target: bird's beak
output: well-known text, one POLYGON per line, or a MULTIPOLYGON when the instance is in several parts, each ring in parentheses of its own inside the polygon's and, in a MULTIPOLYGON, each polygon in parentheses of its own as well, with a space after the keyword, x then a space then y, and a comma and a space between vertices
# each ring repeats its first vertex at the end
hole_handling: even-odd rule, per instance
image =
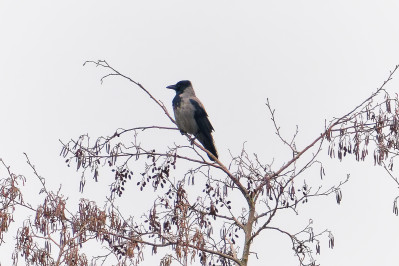
POLYGON ((176 85, 170 85, 165 88, 176 90, 176 85))

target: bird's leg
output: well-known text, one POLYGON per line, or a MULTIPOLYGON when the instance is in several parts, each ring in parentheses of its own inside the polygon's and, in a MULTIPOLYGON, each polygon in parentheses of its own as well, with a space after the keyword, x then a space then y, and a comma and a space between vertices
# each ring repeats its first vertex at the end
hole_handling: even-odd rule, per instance
POLYGON ((194 142, 196 139, 195 135, 194 137, 189 136, 190 141, 191 145, 194 145, 194 142))
POLYGON ((182 130, 180 130, 180 132, 182 135, 186 135, 187 136, 189 140, 191 145, 194 145, 194 140, 195 142, 196 137, 194 134, 192 138, 192 135, 182 130))

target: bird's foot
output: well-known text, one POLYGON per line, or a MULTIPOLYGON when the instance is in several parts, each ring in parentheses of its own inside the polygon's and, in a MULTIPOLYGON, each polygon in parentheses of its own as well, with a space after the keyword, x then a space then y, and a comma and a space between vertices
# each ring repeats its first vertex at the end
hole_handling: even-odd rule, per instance
POLYGON ((193 145, 194 145, 194 141, 196 140, 196 137, 193 137, 189 136, 190 144, 193 145))

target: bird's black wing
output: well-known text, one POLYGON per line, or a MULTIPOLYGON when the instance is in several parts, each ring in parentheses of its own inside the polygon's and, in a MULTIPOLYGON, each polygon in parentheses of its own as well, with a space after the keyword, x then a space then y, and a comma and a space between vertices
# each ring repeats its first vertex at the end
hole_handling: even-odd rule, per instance
MULTIPOLYGON (((208 116, 205 110, 199 102, 193 99, 190 99, 191 104, 193 105, 195 109, 194 114, 194 118, 197 124, 199 129, 196 135, 197 138, 206 149, 210 152, 217 158, 218 158, 218 156, 214 142, 211 132, 213 131, 213 128, 208 118, 208 116)), ((212 160, 213 160, 210 156, 208 157, 212 160)))
POLYGON ((205 110, 199 102, 193 99, 190 99, 191 104, 193 105, 195 109, 194 113, 194 117, 196 121, 200 131, 204 133, 209 136, 210 140, 212 138, 211 136, 211 132, 214 130, 208 118, 208 116, 205 110))

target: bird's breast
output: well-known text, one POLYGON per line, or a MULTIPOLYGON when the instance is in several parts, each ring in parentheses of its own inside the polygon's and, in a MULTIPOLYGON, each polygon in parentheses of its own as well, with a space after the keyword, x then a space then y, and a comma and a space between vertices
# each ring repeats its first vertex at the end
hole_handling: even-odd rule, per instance
POLYGON ((188 100, 182 99, 181 99, 179 103, 179 105, 175 105, 174 108, 174 112, 177 125, 179 129, 185 132, 192 134, 196 134, 198 131, 198 126, 196 121, 194 117, 194 113, 195 111, 194 107, 188 100))

